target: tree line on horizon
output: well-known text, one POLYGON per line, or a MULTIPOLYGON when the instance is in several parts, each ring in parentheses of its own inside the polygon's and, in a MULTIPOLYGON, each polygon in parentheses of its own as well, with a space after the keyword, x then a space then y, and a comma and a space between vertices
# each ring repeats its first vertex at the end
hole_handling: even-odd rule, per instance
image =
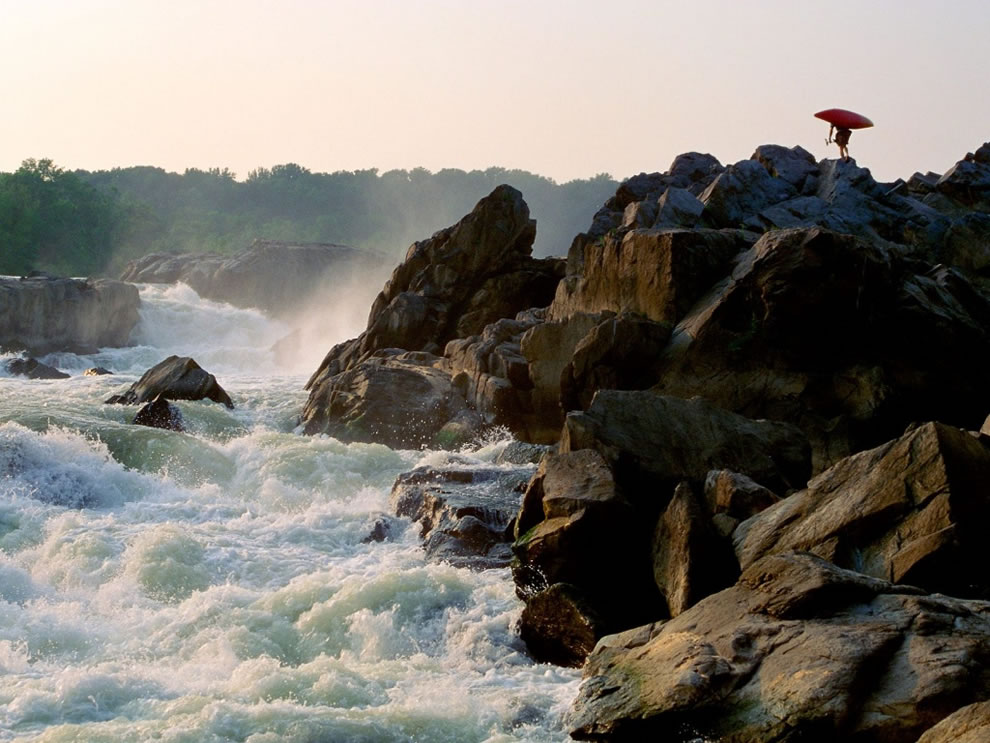
POLYGON ((241 182, 228 169, 189 169, 180 174, 149 166, 121 167, 100 171, 64 170, 48 159, 27 159, 14 173, 0 173, 0 275, 24 275, 36 269, 71 276, 119 275, 126 262, 153 252, 229 254, 248 247, 255 239, 335 243, 376 250, 399 260, 410 245, 457 221, 496 186, 506 182, 522 192, 537 223, 536 255, 564 255, 575 234, 588 229, 592 215, 619 185, 608 173, 561 184, 530 172, 493 167, 483 170, 444 169, 434 173, 424 168, 380 172, 376 169, 315 173, 295 163, 255 169, 241 182))

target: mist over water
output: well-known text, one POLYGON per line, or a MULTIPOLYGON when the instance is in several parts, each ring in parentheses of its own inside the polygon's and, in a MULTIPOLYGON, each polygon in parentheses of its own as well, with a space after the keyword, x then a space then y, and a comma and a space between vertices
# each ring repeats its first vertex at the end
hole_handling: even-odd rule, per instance
MULTIPOLYGON (((96 356, 52 355, 41 359, 74 375, 63 381, 0 378, 0 741, 302 741, 565 741, 561 714, 576 692, 577 672, 532 663, 512 628, 521 610, 507 570, 476 572, 425 562, 416 529, 396 518, 389 541, 364 543, 378 518, 387 518, 388 492, 396 475, 420 464, 446 461, 443 452, 394 451, 380 445, 344 444, 326 437, 304 437, 292 432, 306 395, 301 386, 314 367, 284 366, 270 348, 291 329, 258 313, 202 300, 186 287, 142 287, 142 319, 131 348, 105 350, 96 356), (171 353, 192 356, 228 390, 237 407, 232 411, 208 402, 179 402, 188 432, 176 433, 131 425, 136 408, 101 404, 171 353), (116 375, 85 378, 81 370, 101 364, 116 375)), ((481 443, 469 453, 478 464, 491 463, 507 441, 481 443)))

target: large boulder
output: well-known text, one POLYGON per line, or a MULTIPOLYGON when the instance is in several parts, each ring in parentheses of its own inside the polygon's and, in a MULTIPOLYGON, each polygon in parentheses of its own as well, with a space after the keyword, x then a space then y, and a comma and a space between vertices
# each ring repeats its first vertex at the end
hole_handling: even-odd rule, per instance
POLYGON ((409 518, 418 525, 427 555, 432 559, 477 569, 506 567, 511 557, 511 528, 520 504, 522 491, 533 472, 533 467, 490 468, 454 464, 443 468, 421 467, 399 476, 393 486, 390 497, 390 505, 396 515, 409 518))
POLYGON ((793 550, 809 551, 840 566, 890 581, 914 584, 929 590, 965 597, 990 598, 990 584, 985 567, 990 558, 990 547, 982 531, 985 524, 990 522, 990 496, 985 485, 990 481, 990 451, 983 441, 964 431, 936 423, 927 423, 884 445, 843 460, 811 481, 808 488, 785 499, 740 524, 733 534, 737 555, 744 570, 766 555, 793 550))
POLYGON ((758 482, 780 492, 804 486, 810 474, 810 451, 804 435, 795 425, 766 420, 752 420, 719 408, 702 398, 684 399, 643 391, 601 390, 587 411, 570 413, 567 417, 560 445, 561 452, 592 448, 602 454, 631 497, 642 503, 656 502, 655 515, 667 504, 657 497, 668 498, 682 479, 701 484, 711 469, 728 469, 748 475, 758 482))
POLYGON ((627 232, 623 235, 607 235, 591 242, 576 241, 569 256, 567 278, 559 284, 550 312, 550 319, 560 321, 579 313, 598 313, 603 311, 638 313, 653 321, 676 323, 708 288, 730 270, 731 260, 738 252, 749 247, 756 238, 736 230, 639 229, 627 232))
POLYGON ((167 400, 197 400, 208 399, 222 404, 232 409, 234 405, 226 391, 218 384, 215 376, 205 371, 191 358, 172 355, 150 369, 124 393, 112 396, 106 400, 106 404, 141 404, 154 400, 160 396, 167 400))
POLYGON ((258 308, 277 316, 289 316, 317 300, 325 301, 327 295, 347 289, 359 279, 366 279, 368 273, 379 271, 386 262, 383 256, 372 251, 325 243, 290 243, 257 239, 249 248, 233 255, 153 253, 129 262, 120 277, 124 281, 142 283, 186 283, 202 297, 238 306, 258 308))
POLYGON ((915 743, 920 734, 962 706, 987 699, 990 687, 990 603, 937 596, 847 571, 806 553, 769 556, 746 569, 735 586, 705 599, 671 621, 603 640, 585 665, 585 678, 570 716, 571 735, 578 740, 619 741, 663 740, 677 743, 710 740, 732 743, 856 740, 865 743, 915 743))
POLYGON ((461 392, 452 385, 451 377, 440 358, 424 352, 403 352, 399 349, 385 349, 364 360, 355 366, 328 379, 313 390, 304 408, 301 420, 306 434, 326 434, 341 440, 383 444, 394 448, 415 449, 424 447, 439 448, 460 445, 481 427, 481 420, 469 407, 461 392))
POLYGON ((731 276, 716 284, 677 325, 661 360, 663 371, 655 390, 683 397, 701 394, 721 407, 752 417, 784 420, 799 424, 813 442, 816 472, 846 456, 894 437, 912 420, 939 420, 976 429, 990 405, 990 392, 979 372, 990 360, 990 298, 957 270, 920 264, 874 242, 817 228, 769 232, 740 258, 731 276))
POLYGON ((127 345, 131 332, 139 320, 138 309, 140 302, 137 288, 126 283, 105 279, 73 279, 38 275, 20 279, 0 278, 0 348, 11 350, 26 350, 35 356, 54 352, 93 353, 100 347, 118 347, 127 345))
POLYGON ((618 487, 608 465, 598 452, 587 450, 561 454, 547 454, 529 484, 515 526, 513 573, 518 593, 528 605, 520 620, 520 634, 537 660, 571 666, 580 665, 598 638, 664 615, 663 603, 650 571, 650 529, 618 487))

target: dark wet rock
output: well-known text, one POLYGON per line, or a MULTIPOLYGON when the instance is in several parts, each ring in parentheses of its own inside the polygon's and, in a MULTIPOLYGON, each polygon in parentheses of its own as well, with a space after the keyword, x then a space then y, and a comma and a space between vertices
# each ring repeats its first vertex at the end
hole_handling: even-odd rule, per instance
POLYGON ((439 353, 450 340, 480 333, 487 325, 525 309, 548 304, 560 275, 560 262, 553 259, 538 260, 531 257, 536 225, 520 192, 508 186, 499 186, 458 223, 410 246, 405 261, 397 267, 372 306, 367 329, 358 337, 332 349, 308 384, 309 390, 336 374, 349 369, 378 350, 388 348, 439 353))
POLYGON ((422 467, 399 476, 392 488, 390 506, 396 515, 410 518, 419 525, 427 555, 432 559, 477 569, 505 567, 510 560, 511 526, 519 506, 522 489, 532 473, 532 468, 482 468, 451 465, 445 468, 422 467))
POLYGON ((685 481, 678 485, 670 502, 658 521, 653 538, 653 568, 655 581, 663 596, 670 616, 677 616, 702 599, 732 584, 738 576, 738 567, 729 542, 718 534, 690 483, 685 481))
POLYGON ((134 424, 181 432, 185 430, 181 412, 178 407, 173 405, 164 397, 158 396, 152 401, 142 406, 133 420, 134 424))
POLYGON ((34 380, 53 380, 69 378, 70 375, 61 371, 54 367, 44 364, 33 358, 19 359, 11 359, 6 364, 8 373, 18 376, 24 376, 34 380))
POLYGON ((88 368, 83 372, 83 376, 95 376, 112 375, 113 372, 101 366, 88 368))
POLYGON ((745 475, 727 470, 713 470, 705 477, 704 492, 708 512, 714 515, 722 513, 741 521, 757 514, 781 500, 779 496, 745 475))
POLYGON ((545 454, 552 450, 553 446, 532 444, 519 441, 512 441, 496 458, 496 464, 510 464, 523 465, 530 464, 537 465, 545 454))
POLYGON ((585 679, 570 715, 571 735, 579 740, 620 741, 662 740, 680 743, 711 739, 731 743, 853 740, 874 743, 914 743, 920 734, 960 707, 985 698, 990 680, 990 603, 937 596, 843 570, 811 555, 784 554, 767 557, 745 571, 736 585, 706 599, 667 623, 602 641, 585 665, 585 679))
POLYGON ((63 351, 75 353, 93 353, 100 347, 118 347, 127 345, 131 332, 138 322, 139 295, 136 287, 114 280, 56 278, 45 274, 17 279, 0 278, 0 347, 13 351, 25 350, 34 355, 63 351))
POLYGON ((598 638, 606 633, 607 624, 599 615, 594 605, 587 601, 582 591, 574 586, 566 583, 557 583, 529 598, 521 615, 518 628, 520 637, 526 644, 533 658, 538 661, 568 667, 580 667, 594 648, 598 638))
POLYGON ((172 400, 199 400, 208 399, 222 404, 231 409, 234 407, 230 397, 217 381, 215 376, 205 371, 192 358, 173 355, 151 368, 123 394, 115 395, 106 400, 106 404, 141 404, 155 399, 160 396, 172 400))
POLYGON ((642 518, 617 485, 605 460, 595 451, 585 450, 562 454, 547 453, 528 486, 515 525, 512 570, 518 593, 527 605, 519 629, 535 659, 577 665, 597 638, 664 615, 664 605, 651 573, 650 546, 652 523, 642 518))
POLYGON ((392 523, 390 519, 384 517, 382 518, 377 518, 371 528, 369 534, 360 541, 365 544, 376 542, 383 542, 389 540, 392 535, 392 523))
POLYGON ((965 597, 990 598, 990 584, 984 568, 990 558, 990 549, 982 527, 990 521, 990 501, 985 488, 990 479, 990 450, 981 440, 962 430, 936 423, 927 423, 880 447, 846 458, 811 481, 808 488, 783 500, 739 525, 733 535, 737 555, 744 570, 765 555, 792 550, 806 550, 837 564, 879 578, 921 586, 927 590, 965 597))
POLYGON ((655 322, 635 313, 623 313, 615 316, 608 316, 592 328, 575 346, 569 362, 561 372, 559 385, 560 405, 564 411, 588 409, 595 394, 600 389, 641 390, 652 386, 660 376, 658 360, 670 337, 672 327, 666 323, 655 322))
MULTIPOLYGON (((716 407, 702 398, 684 399, 660 395, 650 391, 627 391, 601 390, 586 412, 571 412, 567 417, 560 446, 562 453, 590 448, 598 451, 613 468, 631 498, 647 503, 661 496, 668 499, 679 481, 686 480, 701 484, 711 469, 728 469, 748 475, 761 484, 782 491, 803 486, 810 474, 810 452, 806 438, 796 426, 767 420, 752 420, 716 407)), ((657 514, 667 504, 663 502, 657 505, 657 514)))
POLYGON ((277 316, 290 316, 322 297, 347 289, 357 281, 366 279, 369 272, 381 271, 387 262, 383 256, 373 251, 326 243, 290 243, 257 239, 249 248, 233 255, 152 253, 128 263, 121 276, 122 281, 142 283, 186 283, 202 297, 243 307, 259 308, 277 316))

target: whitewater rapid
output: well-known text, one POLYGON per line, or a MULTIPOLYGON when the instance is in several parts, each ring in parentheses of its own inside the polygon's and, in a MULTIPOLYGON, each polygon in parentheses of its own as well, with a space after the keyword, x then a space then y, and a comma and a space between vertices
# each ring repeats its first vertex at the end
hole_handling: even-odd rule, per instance
MULTIPOLYGON (((449 455, 301 436, 295 430, 309 368, 285 363, 270 349, 290 328, 259 313, 203 300, 187 287, 142 287, 141 320, 130 347, 87 356, 57 353, 40 359, 73 375, 57 382, 0 377, 0 741, 132 741, 281 743, 438 741, 490 743, 567 740, 561 717, 577 690, 578 672, 532 663, 513 628, 522 608, 507 570, 475 572, 425 561, 416 529, 396 519, 388 542, 366 542, 377 520, 387 517, 388 492, 397 474, 423 464, 443 464, 449 455), (236 403, 233 412, 210 402, 180 402, 186 433, 132 426, 134 408, 101 404, 172 353, 191 356, 218 379, 236 403), (114 376, 83 377, 82 370, 96 365, 112 369, 114 376)), ((508 441, 480 442, 467 454, 489 467, 508 441)))

